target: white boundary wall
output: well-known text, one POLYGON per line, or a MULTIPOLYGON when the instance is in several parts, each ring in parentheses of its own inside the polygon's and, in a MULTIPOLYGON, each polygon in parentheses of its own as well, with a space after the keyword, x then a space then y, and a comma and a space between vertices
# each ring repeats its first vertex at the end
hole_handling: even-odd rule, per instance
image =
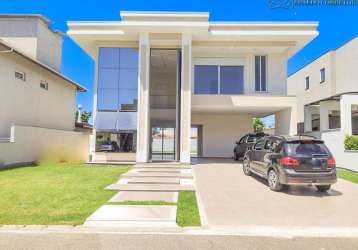
POLYGON ((11 128, 11 138, 7 143, 6 140, 0 141, 0 167, 10 165, 15 165, 25 163, 29 163, 41 161, 49 161, 53 162, 66 161, 80 162, 88 160, 89 144, 89 133, 51 129, 36 127, 23 126, 13 125, 11 128))

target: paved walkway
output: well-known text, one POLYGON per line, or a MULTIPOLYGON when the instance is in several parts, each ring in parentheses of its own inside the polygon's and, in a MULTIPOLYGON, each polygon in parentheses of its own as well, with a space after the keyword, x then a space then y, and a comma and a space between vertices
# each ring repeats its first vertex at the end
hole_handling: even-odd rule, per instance
POLYGON ((192 170, 190 165, 183 165, 176 163, 153 163, 151 164, 140 164, 134 165, 130 171, 122 175, 117 182, 106 187, 107 190, 116 190, 120 191, 109 200, 110 205, 104 205, 95 211, 86 221, 84 225, 94 227, 151 227, 177 227, 176 220, 176 204, 160 205, 121 205, 115 203, 130 201, 151 201, 176 203, 178 200, 178 192, 185 190, 194 190, 193 181, 192 170))
POLYGON ((328 227, 358 227, 358 218, 357 214, 358 198, 358 185, 340 179, 327 194, 318 193, 314 187, 290 187, 286 192, 274 192, 270 190, 265 181, 259 178, 245 176, 242 171, 242 165, 229 159, 225 160, 220 160, 204 160, 193 166, 196 183, 196 187, 201 209, 201 214, 204 218, 203 222, 212 228, 219 227, 262 226, 286 226, 290 227, 303 226, 328 227))

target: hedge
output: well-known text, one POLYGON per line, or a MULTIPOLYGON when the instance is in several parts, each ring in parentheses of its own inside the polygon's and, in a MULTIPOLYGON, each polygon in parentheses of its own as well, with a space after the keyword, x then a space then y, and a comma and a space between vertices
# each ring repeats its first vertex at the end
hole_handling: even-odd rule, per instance
POLYGON ((358 136, 352 135, 353 136, 346 135, 344 142, 345 148, 347 150, 358 150, 358 136))

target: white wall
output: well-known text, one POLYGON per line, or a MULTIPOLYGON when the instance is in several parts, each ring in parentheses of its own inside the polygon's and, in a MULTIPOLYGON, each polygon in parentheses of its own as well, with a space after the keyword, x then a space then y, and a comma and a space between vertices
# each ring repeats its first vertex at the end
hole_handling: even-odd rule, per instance
POLYGON ((0 167, 8 165, 34 162, 41 161, 48 161, 52 162, 67 161, 79 162, 88 160, 89 133, 59 130, 42 128, 25 126, 12 126, 12 142, 2 143, 0 141, 0 167))
POLYGON ((202 125, 203 131, 202 130, 203 139, 202 137, 203 147, 203 157, 233 157, 233 150, 236 142, 243 136, 253 130, 252 123, 252 116, 244 114, 192 114, 192 125, 202 125))
POLYGON ((76 103, 76 88, 61 78, 55 75, 33 63, 14 53, 0 53, 0 81, 1 85, 0 98, 0 138, 5 138, 9 137, 11 123, 19 125, 34 126, 58 129, 67 130, 74 130, 76 103), (15 70, 19 70, 26 73, 26 82, 15 78, 15 70), (48 92, 40 87, 41 79, 47 81, 49 85, 48 92))

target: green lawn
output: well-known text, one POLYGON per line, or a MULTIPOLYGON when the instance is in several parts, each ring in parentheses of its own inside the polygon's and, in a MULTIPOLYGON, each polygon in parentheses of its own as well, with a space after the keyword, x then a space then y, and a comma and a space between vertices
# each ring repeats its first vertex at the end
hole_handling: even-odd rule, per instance
POLYGON ((64 163, 62 164, 44 164, 39 166, 27 167, 4 170, 0 170, 0 224, 66 224, 75 225, 82 224, 88 216, 103 204, 107 202, 116 192, 104 190, 104 187, 118 180, 120 174, 128 171, 128 166, 98 166, 79 164, 72 164, 64 163))
POLYGON ((337 169, 338 177, 354 183, 358 184, 358 173, 356 172, 344 169, 339 169, 339 168, 337 169))
POLYGON ((179 194, 177 208, 177 223, 178 225, 183 227, 190 226, 200 226, 201 224, 200 218, 195 192, 191 191, 180 191, 179 194))

